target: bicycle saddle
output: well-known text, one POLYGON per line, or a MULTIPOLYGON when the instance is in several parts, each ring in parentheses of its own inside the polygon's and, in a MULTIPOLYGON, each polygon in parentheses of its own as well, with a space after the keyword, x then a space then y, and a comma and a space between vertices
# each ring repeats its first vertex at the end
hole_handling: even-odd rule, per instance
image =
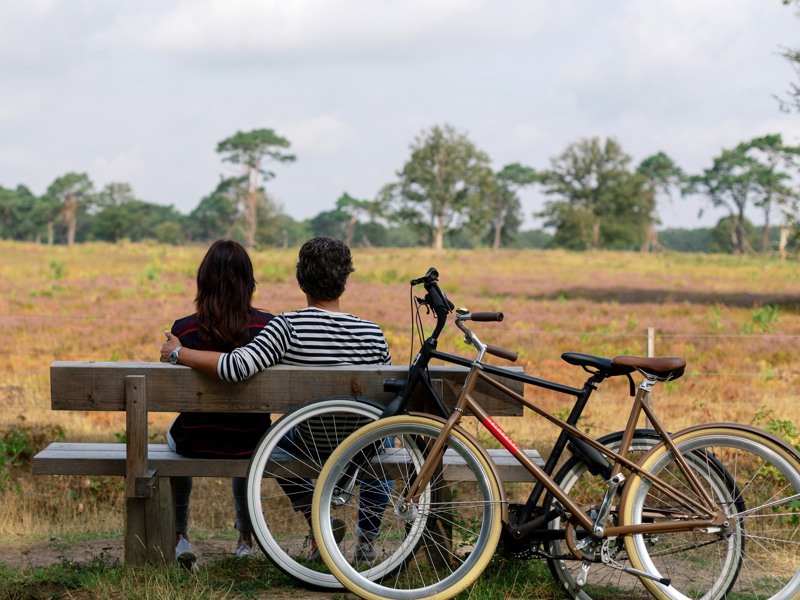
POLYGON ((611 361, 612 365, 623 367, 630 367, 638 370, 648 377, 663 381, 672 380, 681 377, 684 373, 686 365, 686 361, 680 357, 675 356, 649 357, 623 356, 614 357, 611 361))

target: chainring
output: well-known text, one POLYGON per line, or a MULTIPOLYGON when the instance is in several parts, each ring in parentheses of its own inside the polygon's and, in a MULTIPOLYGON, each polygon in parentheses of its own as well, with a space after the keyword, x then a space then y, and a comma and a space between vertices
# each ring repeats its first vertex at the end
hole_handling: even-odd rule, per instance
MULTIPOLYGON (((530 560, 541 556, 539 551, 540 541, 533 536, 529 536, 521 539, 515 539, 512 535, 510 526, 504 523, 501 534, 498 549, 502 556, 520 560, 530 560)), ((512 523, 517 523, 524 508, 523 504, 509 504, 509 521, 512 523)))

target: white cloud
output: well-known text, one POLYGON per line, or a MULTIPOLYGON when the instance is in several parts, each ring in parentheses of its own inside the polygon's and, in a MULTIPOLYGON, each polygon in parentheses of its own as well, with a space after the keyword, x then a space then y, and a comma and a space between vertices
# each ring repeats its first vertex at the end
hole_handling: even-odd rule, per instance
POLYGON ((320 115, 287 124, 280 129, 285 130, 287 138, 292 142, 291 151, 303 154, 329 154, 338 151, 354 141, 357 136, 355 130, 347 124, 339 119, 330 115, 320 115))
POLYGON ((676 68, 693 71, 705 68, 719 60, 719 50, 724 47, 726 53, 736 52, 736 44, 747 24, 750 15, 745 2, 734 0, 673 0, 668 2, 650 3, 637 2, 627 3, 622 13, 620 29, 628 34, 620 37, 624 56, 639 69, 655 69, 662 70, 676 68))
POLYGON ((376 4, 367 0, 351 0, 335 3, 310 0, 296 0, 289 2, 278 0, 186 0, 161 15, 142 13, 124 18, 120 22, 121 27, 144 46, 161 50, 182 52, 200 50, 204 52, 225 51, 239 52, 290 49, 308 45, 317 47, 344 40, 354 43, 372 39, 402 39, 444 19, 473 2, 451 2, 431 3, 425 19, 420 19, 420 2, 380 4, 380 10, 374 10, 376 4))
POLYGON ((545 136, 540 127, 534 124, 526 123, 522 123, 513 127, 510 134, 510 137, 515 146, 521 149, 532 147, 543 140, 545 136))
POLYGON ((91 177, 97 182, 103 182, 103 184, 113 182, 125 182, 129 181, 139 174, 143 161, 144 147, 140 144, 110 156, 98 156, 91 162, 90 169, 91 177))
POLYGON ((17 90, 13 93, 5 94, 0 94, 0 122, 5 120, 10 121, 24 118, 33 114, 41 107, 41 96, 38 92, 31 90, 17 90))
MULTIPOLYGON (((26 172, 35 169, 41 169, 45 167, 45 163, 30 147, 18 144, 0 147, 0 170, 13 173, 26 172)), ((23 184, 31 185, 29 181, 23 181, 20 177, 12 181, 0 181, 0 185, 6 186, 10 185, 23 184)))

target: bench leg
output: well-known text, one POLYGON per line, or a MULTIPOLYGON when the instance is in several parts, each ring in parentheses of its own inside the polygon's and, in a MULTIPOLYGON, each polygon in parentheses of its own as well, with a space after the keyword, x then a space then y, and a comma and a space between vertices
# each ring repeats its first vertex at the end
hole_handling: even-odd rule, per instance
POLYGON ((157 477, 151 498, 126 498, 126 522, 124 542, 125 563, 130 566, 141 566, 147 562, 171 566, 174 562, 175 530, 172 491, 169 477, 157 477))

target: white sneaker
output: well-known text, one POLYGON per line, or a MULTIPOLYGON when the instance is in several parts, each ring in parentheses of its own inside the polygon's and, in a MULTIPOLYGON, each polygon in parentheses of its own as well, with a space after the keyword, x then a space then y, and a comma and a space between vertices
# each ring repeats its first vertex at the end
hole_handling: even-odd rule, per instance
POLYGON ((235 551, 235 556, 240 559, 251 558, 253 557, 253 550, 251 546, 244 541, 242 541, 238 546, 235 551))
POLYGON ((175 549, 175 559, 179 566, 193 573, 199 572, 200 568, 196 561, 196 557, 191 544, 187 538, 180 536, 175 549))

